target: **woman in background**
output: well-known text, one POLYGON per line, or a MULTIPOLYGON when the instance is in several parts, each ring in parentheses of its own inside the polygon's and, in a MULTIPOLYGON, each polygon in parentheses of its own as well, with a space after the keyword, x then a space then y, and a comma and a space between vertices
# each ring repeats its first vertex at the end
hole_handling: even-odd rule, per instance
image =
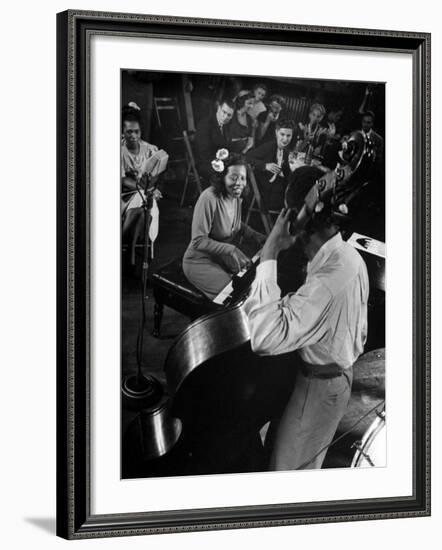
POLYGON ((264 103, 264 100, 267 94, 267 86, 262 83, 258 83, 253 86, 252 94, 253 94, 254 103, 252 107, 249 111, 250 115, 255 121, 261 113, 267 109, 264 103))
POLYGON ((249 112, 254 104, 254 98, 253 93, 249 92, 238 96, 235 100, 235 112, 230 123, 231 141, 231 149, 233 153, 244 155, 247 151, 254 147, 255 141, 255 135, 256 123, 250 115, 249 112))
POLYGON ((158 151, 157 147, 141 139, 140 110, 137 105, 132 103, 122 109, 121 171, 121 204, 122 226, 122 240, 130 243, 130 264, 135 265, 135 244, 141 239, 144 226, 143 204, 146 198, 146 192, 152 196, 157 202, 161 197, 161 192, 156 187, 158 176, 152 176, 146 171, 147 163, 158 151))
POLYGON ((226 149, 217 152, 217 158, 211 163, 214 170, 210 187, 202 192, 195 206, 192 224, 191 241, 184 255, 183 262, 183 270, 188 280, 209 298, 214 299, 225 286, 231 281, 233 275, 250 265, 250 259, 237 247, 242 236, 247 239, 252 238, 257 244, 262 245, 265 240, 265 236, 253 230, 241 221, 241 211, 242 197, 247 185, 247 166, 244 160, 237 156, 230 156, 226 149))

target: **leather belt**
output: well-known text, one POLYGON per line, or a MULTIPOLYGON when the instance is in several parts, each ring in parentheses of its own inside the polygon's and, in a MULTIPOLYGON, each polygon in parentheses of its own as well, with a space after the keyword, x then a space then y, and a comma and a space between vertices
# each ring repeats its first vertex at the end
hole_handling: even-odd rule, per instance
POLYGON ((300 366, 301 371, 304 376, 308 378, 330 379, 338 377, 343 375, 346 369, 336 364, 315 365, 306 363, 303 361, 301 361, 300 366))

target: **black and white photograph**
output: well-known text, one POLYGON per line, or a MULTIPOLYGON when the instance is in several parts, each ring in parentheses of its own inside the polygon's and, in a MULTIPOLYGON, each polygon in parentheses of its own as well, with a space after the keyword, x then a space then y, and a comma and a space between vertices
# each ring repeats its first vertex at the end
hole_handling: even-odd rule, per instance
POLYGON ((129 68, 121 69, 121 135, 114 135, 121 149, 121 479, 232 474, 324 469, 379 468, 386 467, 388 439, 387 409, 385 400, 386 358, 385 266, 387 261, 385 194, 386 82, 316 79, 252 75, 240 74, 159 72, 129 68))
POLYGON ((302 525, 424 516, 430 514, 429 351, 429 36, 423 33, 313 26, 68 10, 57 15, 57 145, 58 317, 57 440, 57 534, 66 539, 302 525))
POLYGON ((315 0, 315 4, 236 2, 114 0, 32 3, 5 3, 2 53, 3 161, 8 200, 3 211, 2 283, 2 547, 8 550, 59 550, 82 542, 92 549, 216 550, 305 548, 339 550, 348 545, 357 550, 434 548, 442 535, 442 368, 442 243, 442 164, 439 159, 442 148, 442 33, 437 0, 402 3, 315 0))

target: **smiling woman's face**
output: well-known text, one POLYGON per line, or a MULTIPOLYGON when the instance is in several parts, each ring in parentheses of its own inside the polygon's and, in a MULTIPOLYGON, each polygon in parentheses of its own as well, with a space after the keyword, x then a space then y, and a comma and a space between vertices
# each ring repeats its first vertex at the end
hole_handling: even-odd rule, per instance
POLYGON ((234 165, 229 167, 225 176, 224 180, 226 191, 229 196, 233 198, 239 198, 241 195, 247 183, 247 174, 246 167, 242 165, 234 165))
POLYGON ((277 147, 281 149, 283 149, 287 147, 291 141, 291 140, 293 136, 293 130, 290 128, 283 128, 281 127, 275 131, 277 143, 277 147))
POLYGON ((251 99, 246 100, 244 105, 246 110, 250 110, 254 105, 254 101, 253 98, 249 98, 251 99))

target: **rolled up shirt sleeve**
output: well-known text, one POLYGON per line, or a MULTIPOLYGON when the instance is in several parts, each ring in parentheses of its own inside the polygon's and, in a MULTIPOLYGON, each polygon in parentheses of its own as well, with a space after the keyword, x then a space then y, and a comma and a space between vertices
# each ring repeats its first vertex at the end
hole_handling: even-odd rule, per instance
POLYGON ((266 260, 258 266, 256 276, 251 288, 251 292, 243 307, 248 319, 252 350, 260 355, 275 355, 290 352, 319 342, 326 337, 329 326, 327 316, 332 300, 331 292, 323 285, 319 279, 313 279, 307 282, 295 293, 291 293, 282 298, 280 289, 277 283, 277 260, 266 260))

